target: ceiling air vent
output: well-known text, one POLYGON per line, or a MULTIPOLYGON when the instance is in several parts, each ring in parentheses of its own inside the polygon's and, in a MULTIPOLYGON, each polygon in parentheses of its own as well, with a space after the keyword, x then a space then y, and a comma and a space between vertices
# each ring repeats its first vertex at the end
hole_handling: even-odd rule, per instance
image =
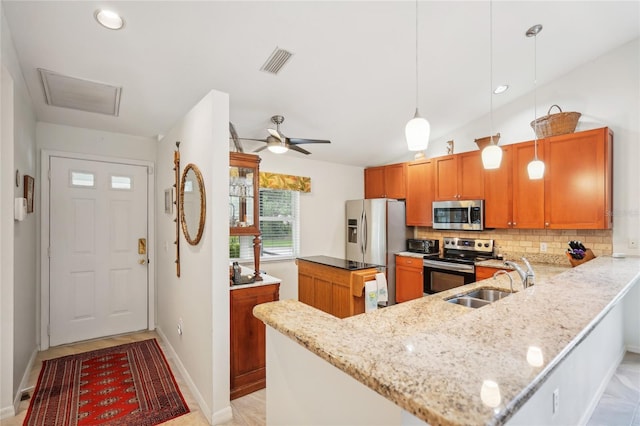
POLYGON ((276 47, 276 48, 260 69, 262 71, 269 72, 267 73, 277 74, 290 58, 292 55, 292 53, 286 50, 276 47))
POLYGON ((89 112, 100 113, 109 115, 118 116, 122 88, 107 84, 81 79, 60 74, 47 70, 38 68, 42 80, 45 96, 45 101, 49 105, 74 109, 89 112))

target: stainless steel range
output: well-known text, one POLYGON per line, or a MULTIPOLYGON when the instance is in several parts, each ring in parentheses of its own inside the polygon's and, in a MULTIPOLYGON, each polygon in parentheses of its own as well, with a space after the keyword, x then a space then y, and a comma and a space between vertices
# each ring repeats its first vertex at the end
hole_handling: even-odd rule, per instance
POLYGON ((493 240, 485 239, 443 237, 443 253, 439 256, 425 256, 423 262, 424 294, 431 294, 468 284, 476 281, 475 272, 475 263, 493 258, 493 240))

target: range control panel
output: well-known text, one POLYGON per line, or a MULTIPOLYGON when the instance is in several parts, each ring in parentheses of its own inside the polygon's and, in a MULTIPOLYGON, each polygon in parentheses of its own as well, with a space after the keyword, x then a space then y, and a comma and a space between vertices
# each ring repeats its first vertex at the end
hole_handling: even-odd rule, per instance
POLYGON ((492 253, 493 251, 494 241, 490 239, 477 239, 465 238, 443 237, 443 248, 451 250, 461 250, 478 252, 483 253, 492 253))

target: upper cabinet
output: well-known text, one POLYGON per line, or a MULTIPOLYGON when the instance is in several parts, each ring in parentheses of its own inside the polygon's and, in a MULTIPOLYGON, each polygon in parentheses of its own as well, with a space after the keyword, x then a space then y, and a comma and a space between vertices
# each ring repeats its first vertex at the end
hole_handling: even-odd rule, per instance
POLYGON ((258 218, 259 198, 259 169, 260 157, 256 155, 234 152, 230 152, 229 202, 230 216, 230 235, 260 235, 258 218))
POLYGON ((485 191, 485 227, 490 228, 554 229, 611 229, 612 183, 612 133, 608 127, 546 138, 538 140, 538 156, 545 164, 545 178, 538 180, 529 180, 526 166, 534 157, 534 141, 503 146, 503 162, 499 170, 484 171, 485 191))
POLYGON ((608 127, 550 138, 545 143, 544 161, 546 165, 545 180, 545 227, 551 229, 610 229, 612 225, 612 149, 613 135, 608 127))
POLYGON ((383 166, 366 168, 364 171, 365 189, 365 198, 385 198, 404 199, 406 196, 406 163, 399 163, 383 166))
POLYGON ((434 200, 441 200, 484 199, 484 189, 483 170, 480 151, 472 151, 459 154, 449 155, 434 159, 435 189, 434 200))
POLYGON ((425 159, 407 163, 407 170, 406 214, 406 224, 409 226, 432 226, 432 204, 434 196, 433 161, 429 159, 425 159))

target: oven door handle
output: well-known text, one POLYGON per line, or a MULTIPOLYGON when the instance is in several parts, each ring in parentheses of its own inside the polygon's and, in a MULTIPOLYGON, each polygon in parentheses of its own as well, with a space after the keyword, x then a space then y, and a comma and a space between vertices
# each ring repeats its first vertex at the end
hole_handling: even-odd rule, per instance
POLYGON ((474 273, 475 269, 474 265, 457 264, 438 261, 428 260, 424 259, 423 262, 423 267, 429 267, 435 269, 439 269, 457 272, 463 272, 474 273))

